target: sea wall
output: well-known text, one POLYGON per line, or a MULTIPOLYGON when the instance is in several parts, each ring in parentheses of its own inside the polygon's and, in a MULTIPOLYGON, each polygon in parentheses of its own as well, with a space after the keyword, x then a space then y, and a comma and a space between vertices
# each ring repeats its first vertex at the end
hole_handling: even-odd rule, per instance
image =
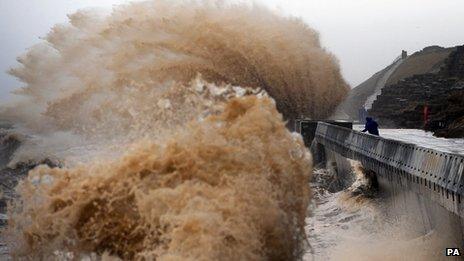
POLYGON ((383 138, 324 123, 320 123, 316 132, 315 142, 321 144, 324 148, 329 166, 338 172, 339 179, 348 182, 353 179, 353 174, 350 174, 351 166, 345 162, 350 159, 360 161, 364 168, 375 172, 379 185, 379 192, 388 213, 396 218, 400 217, 411 220, 412 224, 417 224, 418 232, 425 233, 432 231, 440 231, 440 233, 451 233, 446 238, 453 239, 452 242, 464 242, 462 237, 464 210, 463 200, 464 184, 463 176, 464 172, 464 156, 446 153, 398 141, 383 138))
MULTIPOLYGON (((408 233, 416 237, 426 237, 433 234, 434 238, 438 238, 442 241, 440 243, 450 247, 460 247, 464 242, 464 223, 462 218, 442 206, 432 199, 426 189, 420 184, 413 182, 409 182, 392 172, 387 171, 382 175, 376 174, 376 179, 378 183, 378 193, 376 198, 381 205, 380 208, 386 219, 399 226, 404 226, 408 228, 408 233)), ((345 189, 351 185, 356 178, 348 158, 336 152, 325 149, 327 160, 327 169, 336 176, 336 180, 331 183, 330 189, 336 191, 345 189)))

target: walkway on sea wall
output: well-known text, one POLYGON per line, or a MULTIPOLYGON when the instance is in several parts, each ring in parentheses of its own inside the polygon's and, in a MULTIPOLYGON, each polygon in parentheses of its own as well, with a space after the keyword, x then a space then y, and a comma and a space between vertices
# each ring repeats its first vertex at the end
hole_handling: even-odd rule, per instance
POLYGON ((316 130, 315 141, 326 148, 347 158, 360 161, 364 167, 375 172, 379 178, 388 180, 406 190, 412 190, 429 198, 459 216, 464 218, 464 176, 464 155, 446 152, 396 140, 374 136, 338 126, 320 122, 316 130))
MULTIPOLYGON (((457 139, 453 139, 441 138, 433 136, 433 133, 422 130, 416 129, 381 129, 380 132, 382 137, 389 139, 397 140, 421 146, 427 148, 445 152, 457 154, 464 155, 464 138, 457 139)), ((354 129, 358 129, 357 125, 354 129)), ((365 128, 363 126, 359 128, 365 128)))

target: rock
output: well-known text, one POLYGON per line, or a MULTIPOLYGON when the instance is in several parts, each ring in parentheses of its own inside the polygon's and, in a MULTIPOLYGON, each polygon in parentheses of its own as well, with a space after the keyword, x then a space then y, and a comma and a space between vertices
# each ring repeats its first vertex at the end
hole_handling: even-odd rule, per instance
POLYGON ((433 131, 436 136, 453 138, 464 137, 464 46, 460 46, 453 51, 445 61, 444 65, 438 73, 429 73, 412 76, 392 85, 384 87, 371 108, 368 112, 370 115, 377 119, 381 127, 406 128, 425 128, 426 130, 433 131), (428 113, 428 120, 426 123, 424 112, 426 106, 428 113))
POLYGON ((447 99, 441 99, 437 98, 438 102, 440 102, 436 106, 436 113, 431 114, 430 120, 425 127, 426 130, 433 131, 435 136, 449 138, 460 138, 464 137, 464 90, 458 89, 453 88, 445 98, 447 99))

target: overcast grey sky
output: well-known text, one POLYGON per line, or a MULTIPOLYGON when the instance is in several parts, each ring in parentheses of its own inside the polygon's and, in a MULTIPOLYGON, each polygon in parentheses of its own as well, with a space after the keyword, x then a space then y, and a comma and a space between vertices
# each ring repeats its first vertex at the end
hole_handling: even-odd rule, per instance
MULTIPOLYGON (((256 0, 274 9, 278 9, 285 14, 300 17, 314 28, 320 32, 323 45, 339 58, 345 78, 354 87, 367 78, 393 61, 403 49, 412 53, 430 45, 452 46, 464 44, 464 0, 256 0)), ((88 7, 102 7, 109 8, 113 5, 130 1, 127 0, 0 0, 0 101, 8 98, 8 92, 21 85, 14 78, 6 74, 8 68, 16 66, 16 57, 24 53, 27 48, 40 41, 39 37, 44 36, 54 24, 67 21, 66 15, 78 9, 88 7)))

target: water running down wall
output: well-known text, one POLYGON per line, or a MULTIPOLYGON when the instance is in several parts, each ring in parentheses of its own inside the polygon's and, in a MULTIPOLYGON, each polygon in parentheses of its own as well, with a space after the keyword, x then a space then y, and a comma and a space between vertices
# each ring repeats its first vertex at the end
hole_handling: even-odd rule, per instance
POLYGON ((342 179, 349 180, 351 171, 349 164, 343 164, 348 158, 360 161, 364 168, 374 171, 380 185, 380 191, 385 199, 384 203, 394 210, 395 215, 402 216, 406 215, 420 224, 423 230, 438 229, 453 239, 452 241, 459 246, 463 241, 463 214, 464 156, 455 154, 442 152, 399 141, 387 139, 323 123, 320 123, 316 133, 316 142, 322 144, 329 159, 335 162, 342 179))

